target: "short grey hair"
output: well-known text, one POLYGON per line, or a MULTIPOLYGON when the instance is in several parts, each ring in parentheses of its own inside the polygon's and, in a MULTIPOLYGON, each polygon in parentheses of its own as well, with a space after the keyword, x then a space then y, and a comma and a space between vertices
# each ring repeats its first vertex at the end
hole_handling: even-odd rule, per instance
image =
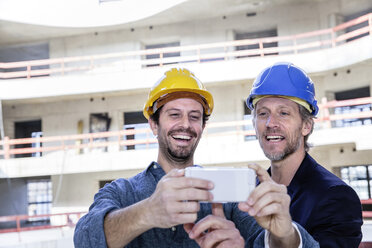
POLYGON ((299 107, 299 111, 301 118, 303 122, 303 123, 310 122, 311 126, 310 132, 304 138, 304 147, 306 152, 308 152, 312 146, 308 141, 309 136, 311 135, 314 129, 314 119, 315 117, 304 107, 299 104, 297 104, 299 107))

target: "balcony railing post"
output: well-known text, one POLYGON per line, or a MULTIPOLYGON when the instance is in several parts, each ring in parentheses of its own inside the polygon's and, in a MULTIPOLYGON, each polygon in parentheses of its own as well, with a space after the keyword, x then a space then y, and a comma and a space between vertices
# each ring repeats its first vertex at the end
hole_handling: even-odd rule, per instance
POLYGON ((224 51, 225 57, 224 55, 224 60, 227 61, 228 59, 227 53, 228 49, 226 45, 224 45, 223 49, 224 47, 224 51))
POLYGON ((61 74, 63 77, 64 73, 65 67, 64 59, 62 59, 61 64, 61 74))
POLYGON ((263 57, 264 57, 263 47, 263 43, 264 42, 260 41, 259 42, 260 56, 263 57))
POLYGON ((121 136, 121 131, 119 131, 118 134, 118 151, 121 151, 121 140, 122 134, 121 136))
POLYGON ((27 65, 27 79, 30 79, 31 75, 31 65, 27 65))
POLYGON ((21 240, 21 234, 20 236, 21 231, 20 218, 20 216, 16 216, 16 230, 18 234, 18 238, 20 242, 21 240))
POLYGON ((10 150, 9 137, 6 136, 5 138, 4 136, 3 143, 4 157, 5 159, 9 159, 10 157, 10 150))
POLYGON ((90 62, 89 68, 91 71, 94 67, 94 60, 92 56, 91 55, 89 60, 90 62))
POLYGON ((160 63, 160 67, 164 66, 163 65, 163 52, 161 52, 159 53, 160 63))
POLYGON ((335 47, 336 45, 336 33, 334 28, 332 28, 331 35, 331 41, 332 47, 335 47))
POLYGON ((297 38, 298 37, 294 36, 293 44, 294 48, 294 52, 293 50, 294 54, 296 54, 298 53, 297 46, 297 38))
POLYGON ((93 137, 92 133, 90 133, 89 138, 89 143, 88 148, 89 146, 89 152, 93 151, 92 150, 93 142, 93 137))
POLYGON ((330 118, 329 109, 327 105, 327 98, 325 97, 322 98, 322 102, 323 110, 322 108, 323 119, 324 121, 323 128, 331 128, 331 123, 330 118))

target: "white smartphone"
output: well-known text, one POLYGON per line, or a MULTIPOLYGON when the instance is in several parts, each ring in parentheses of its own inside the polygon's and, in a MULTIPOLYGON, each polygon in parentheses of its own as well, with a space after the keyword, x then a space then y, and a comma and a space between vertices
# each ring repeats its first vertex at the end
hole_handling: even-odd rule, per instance
POLYGON ((241 202, 246 201, 250 193, 256 186, 256 174, 253 169, 245 168, 214 167, 200 168, 202 167, 187 167, 185 170, 185 177, 190 177, 203 179, 211 181, 214 183, 214 188, 210 191, 213 195, 213 202, 241 202))

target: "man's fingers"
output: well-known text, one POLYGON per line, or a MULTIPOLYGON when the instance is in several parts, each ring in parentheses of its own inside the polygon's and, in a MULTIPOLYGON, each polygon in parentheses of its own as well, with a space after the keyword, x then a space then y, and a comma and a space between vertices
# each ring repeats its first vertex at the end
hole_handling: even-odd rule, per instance
MULTIPOLYGON (((181 178, 177 178, 177 183, 171 183, 173 188, 177 189, 188 188, 196 188, 209 190, 213 189, 214 186, 212 182, 207 180, 195 178, 183 177, 179 177, 181 178)), ((172 180, 172 178, 168 178, 168 180, 172 180)))
POLYGON ((271 193, 263 197, 257 200, 257 201, 248 212, 251 216, 262 216, 271 214, 280 213, 284 207, 288 206, 290 201, 290 197, 286 194, 278 193, 271 193))
POLYGON ((203 233, 205 231, 211 229, 226 229, 235 228, 235 224, 232 222, 225 219, 225 217, 222 218, 217 216, 211 215, 210 215, 197 222, 189 234, 191 239, 192 238, 197 237, 203 233))
POLYGON ((258 178, 261 183, 265 181, 272 181, 271 177, 270 176, 267 171, 260 166, 256 164, 250 164, 249 163, 248 168, 254 169, 256 173, 258 178))
POLYGON ((192 229, 195 224, 193 223, 188 223, 183 225, 184 229, 186 232, 187 233, 189 233, 192 229))
POLYGON ((217 247, 221 248, 224 247, 228 248, 235 247, 244 247, 245 242, 240 233, 238 229, 234 228, 235 229, 218 229, 204 235, 203 240, 202 247, 208 247, 206 248, 217 247))
POLYGON ((216 216, 218 216, 224 218, 225 218, 223 207, 223 204, 221 203, 212 203, 212 214, 216 216))
POLYGON ((287 194, 287 190, 286 186, 278 184, 277 184, 274 182, 264 182, 257 186, 251 193, 248 198, 247 203, 251 206, 256 203, 259 199, 263 197, 265 198, 269 197, 269 194, 272 193, 278 193, 287 194))
POLYGON ((286 186, 278 184, 274 182, 264 182, 257 186, 251 193, 247 201, 239 203, 239 209, 252 215, 256 215, 264 205, 266 205, 270 202, 277 201, 281 202, 290 201, 289 195, 287 194, 287 190, 286 186))

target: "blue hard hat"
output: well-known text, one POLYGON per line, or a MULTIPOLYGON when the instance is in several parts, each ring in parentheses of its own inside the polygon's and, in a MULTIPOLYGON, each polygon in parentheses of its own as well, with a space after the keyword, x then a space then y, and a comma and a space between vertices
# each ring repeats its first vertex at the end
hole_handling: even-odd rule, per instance
POLYGON ((246 101, 247 106, 252 110, 254 109, 253 103, 253 99, 259 96, 272 95, 294 97, 304 100, 310 105, 312 115, 315 117, 319 110, 315 96, 314 84, 304 71, 291 63, 281 62, 282 63, 277 63, 263 70, 254 81, 250 94, 246 101))

